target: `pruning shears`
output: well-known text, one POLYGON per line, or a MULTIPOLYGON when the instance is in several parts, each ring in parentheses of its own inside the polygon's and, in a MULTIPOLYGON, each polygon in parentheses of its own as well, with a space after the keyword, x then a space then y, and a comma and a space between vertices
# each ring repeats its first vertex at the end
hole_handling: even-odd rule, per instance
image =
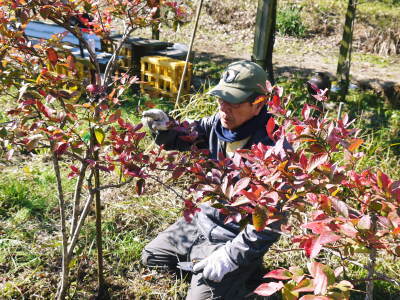
POLYGON ((195 260, 191 261, 183 262, 178 262, 177 267, 178 268, 183 271, 190 272, 194 274, 198 273, 196 271, 195 273, 193 269, 194 265, 200 260, 195 260))

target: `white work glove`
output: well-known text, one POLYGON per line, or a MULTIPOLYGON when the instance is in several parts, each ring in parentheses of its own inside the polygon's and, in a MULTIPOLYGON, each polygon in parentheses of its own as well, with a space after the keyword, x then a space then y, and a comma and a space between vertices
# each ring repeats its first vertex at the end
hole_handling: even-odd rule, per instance
POLYGON ((149 109, 151 110, 144 111, 142 115, 142 121, 143 125, 148 127, 151 131, 165 130, 169 130, 168 129, 169 118, 166 113, 159 109, 149 109))
POLYGON ((226 274, 235 270, 239 267, 229 256, 224 246, 218 249, 210 255, 204 259, 194 265, 193 270, 195 272, 199 272, 203 269, 203 278, 216 282, 220 282, 226 274))

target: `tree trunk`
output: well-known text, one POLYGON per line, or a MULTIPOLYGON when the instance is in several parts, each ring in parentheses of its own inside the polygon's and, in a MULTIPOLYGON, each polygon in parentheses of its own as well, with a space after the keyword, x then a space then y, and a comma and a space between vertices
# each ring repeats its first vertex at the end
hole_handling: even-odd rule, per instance
MULTIPOLYGON (((157 22, 152 24, 152 39, 160 40, 159 39, 160 35, 159 27, 159 23, 157 22)), ((152 18, 153 20, 156 19, 160 18, 160 8, 158 7, 157 11, 152 18)), ((156 0, 156 1, 159 7, 160 4, 160 1, 158 0, 156 0)))
MULTIPOLYGON (((106 292, 104 276, 103 269, 103 262, 102 239, 102 234, 101 223, 102 225, 101 216, 101 203, 100 192, 98 189, 100 186, 100 181, 99 170, 95 168, 94 174, 95 186, 94 184, 95 190, 95 198, 96 220, 96 241, 98 261, 98 295, 99 299, 103 299, 106 292)), ((98 159, 98 153, 96 153, 96 159, 98 159)))
POLYGON ((350 83, 350 74, 351 58, 352 48, 353 32, 354 24, 356 13, 357 0, 349 0, 348 5, 343 32, 343 35, 341 43, 337 69, 337 80, 340 86, 341 100, 344 101, 346 96, 348 92, 348 88, 350 83))
POLYGON ((277 4, 277 0, 259 0, 258 5, 256 21, 255 35, 254 42, 252 60, 261 66, 262 68, 267 70, 270 82, 274 85, 274 75, 273 71, 272 58, 275 36, 276 16, 277 4))
POLYGON ((65 299, 68 287, 68 275, 69 271, 68 264, 69 266, 69 261, 67 253, 67 246, 68 241, 66 224, 65 209, 65 205, 61 177, 59 165, 59 161, 56 153, 53 152, 53 165, 56 177, 59 203, 60 211, 61 227, 62 243, 62 261, 61 280, 58 289, 56 298, 60 300, 65 299))

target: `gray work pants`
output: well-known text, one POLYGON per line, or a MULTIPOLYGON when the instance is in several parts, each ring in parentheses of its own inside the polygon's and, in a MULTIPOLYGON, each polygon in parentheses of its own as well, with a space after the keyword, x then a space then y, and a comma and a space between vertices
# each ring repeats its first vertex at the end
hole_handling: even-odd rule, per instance
MULTIPOLYGON (((142 261, 145 266, 166 266, 174 270, 178 262, 193 261, 202 260, 225 243, 211 243, 199 232, 195 222, 188 223, 182 218, 161 233, 145 247, 142 253, 142 261)), ((225 275, 222 281, 218 283, 213 282, 202 278, 202 273, 192 274, 191 283, 186 299, 191 300, 220 299, 232 300, 239 299, 243 299, 248 292, 250 291, 246 290, 245 283, 261 263, 260 261, 249 266, 241 267, 234 271, 225 275)))

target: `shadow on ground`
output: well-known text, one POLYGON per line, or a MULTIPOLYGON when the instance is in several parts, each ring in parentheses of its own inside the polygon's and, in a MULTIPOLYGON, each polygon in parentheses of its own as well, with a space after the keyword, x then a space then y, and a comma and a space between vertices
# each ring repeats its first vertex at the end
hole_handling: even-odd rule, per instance
MULTIPOLYGON (((192 83, 194 92, 201 92, 218 83, 219 79, 221 73, 227 65, 239 59, 213 53, 203 52, 194 52, 193 67, 193 78, 192 83)), ((395 108, 400 109, 400 84, 393 81, 384 81, 379 78, 369 78, 371 79, 352 82, 362 90, 373 90, 379 95, 383 97, 395 108)), ((291 78, 295 76, 305 80, 310 77, 316 72, 322 71, 317 69, 292 66, 279 66, 274 68, 275 78, 291 78)), ((335 75, 329 72, 325 72, 333 80, 335 80, 335 75)))

